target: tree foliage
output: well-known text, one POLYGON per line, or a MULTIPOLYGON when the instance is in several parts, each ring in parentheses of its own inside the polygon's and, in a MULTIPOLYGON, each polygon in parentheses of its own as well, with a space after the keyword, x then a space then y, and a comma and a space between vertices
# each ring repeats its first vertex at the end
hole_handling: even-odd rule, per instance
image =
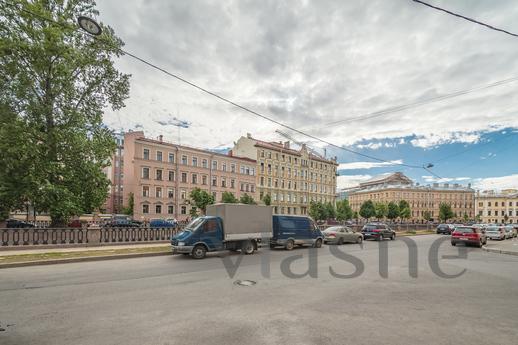
POLYGON ((439 208, 439 217, 441 220, 446 222, 447 220, 452 218, 454 217, 454 213, 453 212, 450 204, 443 202, 441 202, 439 208))
POLYGON ((378 220, 383 219, 387 216, 388 212, 388 208, 387 204, 379 202, 375 204, 375 215, 378 220))
POLYGON ((427 221, 431 221, 432 219, 431 212, 429 211, 424 211, 423 218, 427 221))
POLYGON ((133 216, 134 212, 134 194, 130 192, 129 194, 128 201, 128 206, 123 208, 123 213, 127 215, 133 216))
POLYGON ((0 2, 2 17, 0 21, 0 133, 0 163, 2 167, 0 175, 0 203, 2 207, 12 209, 31 204, 36 210, 50 213, 54 226, 66 223, 71 216, 93 211, 101 206, 106 198, 109 182, 102 170, 107 165, 115 149, 113 133, 102 124, 103 110, 109 107, 114 110, 122 108, 129 93, 129 76, 121 73, 114 67, 114 59, 122 54, 119 49, 123 44, 110 27, 100 24, 104 32, 97 40, 79 32, 75 23, 77 17, 83 15, 95 18, 98 14, 93 0, 35 0, 12 3, 0 2), (26 12, 21 9, 26 8, 42 17, 51 18, 59 23, 52 23, 26 12))
POLYGON ((222 193, 221 203, 237 203, 240 201, 234 196, 235 195, 231 192, 226 191, 222 193))
POLYGON ((264 203, 266 206, 270 206, 271 204, 271 198, 270 194, 265 194, 262 199, 264 203))
POLYGON ((400 200, 398 207, 399 207, 399 217, 404 220, 408 219, 411 217, 411 213, 410 204, 405 200, 400 200))
POLYGON ((240 198, 239 202, 243 204, 247 204, 256 205, 257 203, 253 198, 252 196, 246 193, 240 197, 240 198))
POLYGON ((353 217, 353 213, 348 201, 349 200, 340 200, 336 202, 336 219, 340 221, 348 220, 352 218, 353 217))
POLYGON ((214 204, 214 197, 206 191, 202 190, 199 188, 194 188, 190 193, 190 197, 193 202, 195 207, 200 210, 205 214, 206 210, 206 207, 211 204, 214 204))
POLYGON ((391 202, 388 203, 387 208, 387 218, 391 220, 393 220, 399 217, 399 207, 397 203, 391 201, 391 202))
POLYGON ((372 201, 373 200, 367 200, 361 204, 359 215, 362 217, 368 220, 376 215, 376 212, 374 204, 372 201))

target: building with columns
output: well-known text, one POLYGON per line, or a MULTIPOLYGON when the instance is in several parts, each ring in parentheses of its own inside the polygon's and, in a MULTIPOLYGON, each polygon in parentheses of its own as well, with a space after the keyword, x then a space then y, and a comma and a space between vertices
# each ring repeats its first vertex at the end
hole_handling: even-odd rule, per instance
POLYGON ((281 214, 298 214, 303 215, 308 214, 310 201, 330 202, 334 204, 336 196, 336 173, 338 165, 335 158, 327 159, 309 151, 305 145, 298 149, 291 148, 289 142, 268 142, 256 139, 248 134, 235 142, 232 152, 238 156, 247 158, 256 162, 256 169, 257 173, 256 180, 259 198, 262 200, 265 195, 270 195, 271 204, 274 208, 274 213, 281 214))
POLYGON ((213 195, 216 202, 220 201, 223 192, 232 192, 237 199, 246 193, 252 196, 257 200, 256 175, 256 159, 234 157, 231 152, 227 155, 201 149, 169 143, 162 140, 161 136, 157 139, 146 138, 142 131, 129 132, 124 135, 123 166, 123 202, 127 207, 130 193, 134 196, 134 220, 147 220, 155 218, 175 218, 179 220, 184 220, 188 218, 192 207, 189 196, 190 192, 197 187, 213 195))
POLYGON ((425 221, 425 215, 428 211, 433 220, 437 221, 439 218, 439 207, 442 202, 450 204, 453 212, 457 215, 457 219, 463 219, 465 214, 469 219, 475 219, 475 192, 470 185, 464 186, 457 184, 442 184, 434 183, 431 185, 422 185, 415 183, 401 172, 380 175, 362 183, 348 194, 348 198, 351 208, 355 211, 359 212, 363 202, 370 200, 377 202, 388 203, 392 201, 397 203, 401 200, 405 200, 409 202, 411 211, 411 216, 410 221, 419 222, 425 221))

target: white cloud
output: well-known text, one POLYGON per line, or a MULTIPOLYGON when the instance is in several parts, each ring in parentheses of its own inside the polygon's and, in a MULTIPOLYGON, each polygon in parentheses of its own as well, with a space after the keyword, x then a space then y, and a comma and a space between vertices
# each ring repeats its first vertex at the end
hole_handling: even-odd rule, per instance
POLYGON ((341 175, 337 177, 337 189, 339 190, 344 188, 348 188, 355 187, 360 183, 370 179, 373 177, 370 175, 341 175))
POLYGON ((518 189, 518 174, 511 175, 497 177, 479 178, 473 180, 473 185, 476 189, 483 190, 491 190, 514 189, 518 189))
POLYGON ((357 145, 357 148, 361 149, 368 148, 366 149, 376 150, 382 147, 384 145, 380 142, 376 143, 361 144, 357 145))
POLYGON ((343 163, 339 164, 338 170, 344 170, 365 169, 377 168, 382 167, 391 166, 404 163, 403 162, 403 160, 399 159, 400 160, 395 160, 387 162, 359 162, 343 163))
POLYGON ((425 148, 433 147, 439 145, 453 143, 465 143, 472 144, 477 143, 480 139, 480 133, 464 133, 456 132, 458 133, 438 134, 422 135, 417 138, 410 140, 410 143, 414 146, 418 147, 425 148))

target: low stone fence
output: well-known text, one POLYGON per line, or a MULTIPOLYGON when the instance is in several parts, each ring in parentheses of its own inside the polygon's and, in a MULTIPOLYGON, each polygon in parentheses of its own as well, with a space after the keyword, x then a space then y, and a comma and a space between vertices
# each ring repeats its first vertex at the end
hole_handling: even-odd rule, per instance
POLYGON ((181 228, 159 228, 139 227, 131 228, 127 227, 115 228, 84 227, 86 228, 18 228, 0 229, 0 250, 9 249, 33 248, 40 247, 44 248, 55 247, 96 246, 118 244, 147 243, 168 242, 172 236, 181 231, 181 228))

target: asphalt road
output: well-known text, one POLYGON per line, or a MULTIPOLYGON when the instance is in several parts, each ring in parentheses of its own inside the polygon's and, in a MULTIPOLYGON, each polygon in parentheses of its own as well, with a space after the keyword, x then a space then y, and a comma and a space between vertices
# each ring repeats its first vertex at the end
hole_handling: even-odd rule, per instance
POLYGON ((0 270, 0 344, 140 344, 417 344, 517 344, 518 338, 518 257, 489 253, 476 248, 453 248, 447 241, 440 247, 438 264, 442 271, 432 270, 428 256, 435 240, 448 238, 431 235, 413 237, 418 262, 409 262, 409 249, 401 239, 382 243, 388 248, 387 277, 379 269, 379 243, 368 241, 363 245, 325 246, 318 250, 298 249, 291 251, 261 249, 260 255, 244 256, 233 254, 211 257, 199 261, 181 256, 170 256, 17 268, 0 270), (238 286, 235 280, 252 280, 258 283, 253 286, 238 286), (305 273, 309 268, 312 276, 297 278, 288 275, 305 273), (457 274, 466 268, 465 273, 455 279, 439 276, 457 274), (358 276, 349 278, 333 276, 354 273, 358 276), (287 268, 290 258, 301 256, 287 268), (459 256, 464 258, 441 258, 445 256, 459 256), (241 265, 232 266, 240 258, 241 265))

